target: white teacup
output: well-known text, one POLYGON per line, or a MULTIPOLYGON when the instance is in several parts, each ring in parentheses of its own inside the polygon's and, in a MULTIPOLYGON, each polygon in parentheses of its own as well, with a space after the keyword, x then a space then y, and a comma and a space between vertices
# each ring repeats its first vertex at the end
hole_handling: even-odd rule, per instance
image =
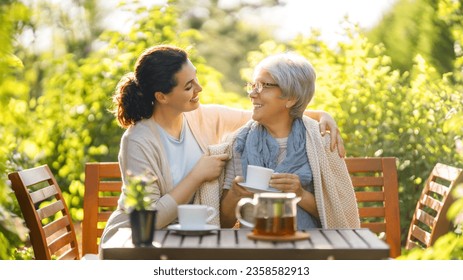
POLYGON ((269 182, 274 171, 275 170, 259 166, 252 165, 248 165, 247 170, 246 181, 246 185, 250 186, 250 187, 264 190, 268 188, 269 186, 269 182))
POLYGON ((212 207, 206 205, 184 204, 178 206, 178 217, 179 223, 181 228, 187 230, 192 230, 203 229, 206 225, 209 222, 217 215, 217 211, 212 207))

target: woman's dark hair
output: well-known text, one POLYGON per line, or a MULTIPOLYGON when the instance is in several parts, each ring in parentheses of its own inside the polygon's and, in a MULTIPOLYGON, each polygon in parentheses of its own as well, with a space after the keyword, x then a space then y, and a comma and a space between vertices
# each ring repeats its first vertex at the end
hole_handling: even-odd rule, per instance
POLYGON ((137 60, 134 71, 123 76, 117 86, 113 98, 113 102, 115 106, 114 114, 117 118, 119 125, 126 128, 143 119, 152 117, 155 102, 154 93, 159 92, 166 94, 170 93, 177 84, 177 80, 175 79, 175 75, 187 61, 188 57, 187 53, 182 49, 174 46, 164 45, 160 45, 148 49, 143 52, 137 60))

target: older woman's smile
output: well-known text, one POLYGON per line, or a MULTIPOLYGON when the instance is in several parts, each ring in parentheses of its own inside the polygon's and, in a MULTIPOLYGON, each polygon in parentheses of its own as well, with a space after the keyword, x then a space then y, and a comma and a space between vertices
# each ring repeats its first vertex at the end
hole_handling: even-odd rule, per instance
POLYGON ((264 105, 257 103, 253 103, 253 105, 254 109, 258 109, 262 107, 264 105))

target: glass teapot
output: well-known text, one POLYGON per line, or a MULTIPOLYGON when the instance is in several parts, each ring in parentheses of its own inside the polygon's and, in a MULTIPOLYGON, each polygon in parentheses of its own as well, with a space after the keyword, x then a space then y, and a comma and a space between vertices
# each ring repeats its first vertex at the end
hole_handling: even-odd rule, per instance
POLYGON ((296 231, 297 225, 296 223, 297 205, 301 198, 297 197, 295 193, 275 193, 265 192, 254 194, 254 198, 243 198, 238 202, 235 213, 237 218, 241 224, 253 228, 253 233, 256 235, 271 235, 275 236, 294 235, 296 231), (251 222, 244 219, 241 214, 242 207, 248 204, 253 205, 252 218, 254 219, 254 223, 251 222))

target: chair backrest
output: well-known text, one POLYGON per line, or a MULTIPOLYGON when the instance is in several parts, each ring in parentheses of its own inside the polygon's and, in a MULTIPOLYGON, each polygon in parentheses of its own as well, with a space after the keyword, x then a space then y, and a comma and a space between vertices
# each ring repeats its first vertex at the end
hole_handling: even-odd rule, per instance
POLYGON ((373 232, 380 234, 385 234, 385 240, 390 247, 390 256, 394 258, 401 255, 401 238, 398 191, 398 181, 396 163, 396 158, 392 157, 372 157, 370 158, 345 158, 346 165, 351 176, 359 208, 359 213, 361 221, 361 227, 368 228, 373 232))
POLYGON ((71 259, 80 259, 78 245, 73 223, 61 191, 52 173, 47 165, 43 165, 35 168, 10 173, 8 176, 22 212, 24 219, 29 230, 30 240, 36 260, 48 260, 56 258, 60 260, 71 259))
POLYGON ((85 170, 85 182, 84 205, 84 215, 82 225, 82 254, 98 254, 98 244, 106 223, 112 212, 116 209, 118 200, 121 192, 122 183, 121 174, 118 162, 97 162, 93 163, 86 163, 85 170))
POLYGON ((410 225, 405 247, 408 250, 417 247, 426 248, 430 246, 441 236, 447 233, 451 230, 451 223, 446 217, 448 209, 454 200, 451 194, 452 187, 463 182, 463 173, 461 169, 440 163, 437 163, 433 169, 425 184, 419 199, 410 225))

